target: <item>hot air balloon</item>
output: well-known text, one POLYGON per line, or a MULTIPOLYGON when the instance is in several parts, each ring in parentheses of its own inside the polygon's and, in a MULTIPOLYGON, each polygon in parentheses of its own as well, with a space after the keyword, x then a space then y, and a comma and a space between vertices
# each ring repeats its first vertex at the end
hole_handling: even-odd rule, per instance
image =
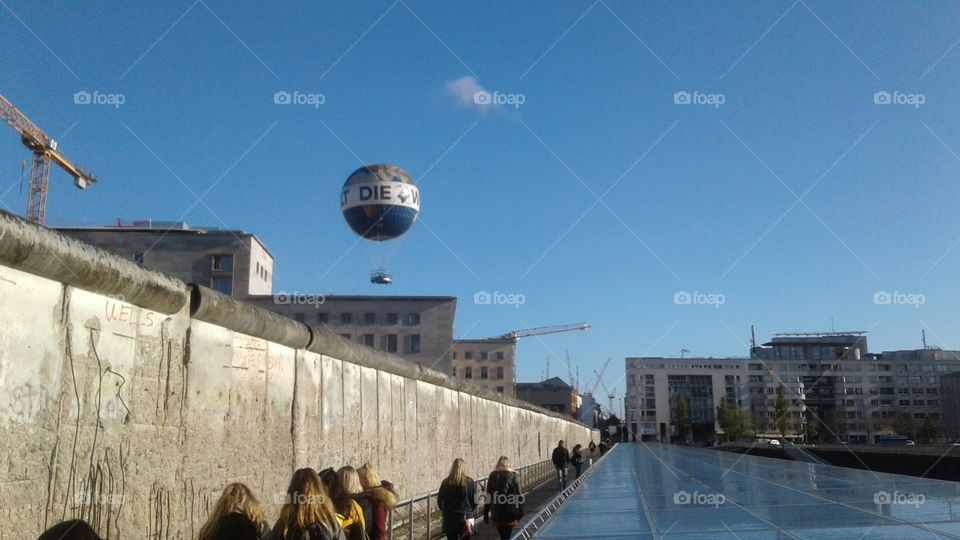
MULTIPOLYGON (((343 186, 341 194, 341 209, 346 222, 356 234, 368 240, 379 242, 396 239, 406 233, 416 220, 420 209, 420 198, 419 191, 410 175, 398 167, 388 164, 372 164, 359 168, 349 176, 343 186)), ((371 282, 379 284, 392 284, 392 275, 381 267, 371 272, 371 282)))

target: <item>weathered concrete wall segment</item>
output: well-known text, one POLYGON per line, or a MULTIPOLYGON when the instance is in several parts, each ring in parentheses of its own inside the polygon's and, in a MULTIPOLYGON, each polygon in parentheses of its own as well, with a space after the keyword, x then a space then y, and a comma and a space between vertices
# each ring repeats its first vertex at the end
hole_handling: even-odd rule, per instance
POLYGON ((272 318, 231 299, 196 288, 0 213, 0 539, 31 538, 56 521, 76 517, 89 520, 108 538, 193 538, 224 483, 241 480, 253 488, 274 519, 292 469, 303 466, 323 467, 372 461, 407 496, 434 490, 454 457, 464 457, 477 477, 490 469, 498 455, 507 454, 519 465, 545 459, 558 438, 584 443, 597 435, 585 427, 531 407, 463 387, 442 375, 284 318, 272 318), (60 263, 42 264, 58 256, 60 263))

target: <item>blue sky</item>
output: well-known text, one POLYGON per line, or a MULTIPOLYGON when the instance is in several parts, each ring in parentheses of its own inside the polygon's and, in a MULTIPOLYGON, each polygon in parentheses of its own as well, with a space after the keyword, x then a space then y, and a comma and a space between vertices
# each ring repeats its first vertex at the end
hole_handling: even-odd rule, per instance
MULTIPOLYGON (((622 392, 623 357, 637 355, 743 355, 754 323, 762 340, 774 331, 852 330, 869 330, 873 350, 917 347, 924 327, 931 344, 960 349, 957 274, 960 256, 958 92, 960 6, 955 3, 782 1, 750 2, 339 2, 238 5, 223 1, 44 3, 4 0, 0 6, 0 90, 102 181, 81 193, 62 172, 53 171, 47 224, 104 224, 123 219, 183 219, 190 224, 237 228, 258 234, 276 255, 275 290, 353 294, 457 295, 459 337, 485 337, 524 327, 588 321, 589 332, 524 339, 519 348, 519 379, 536 379, 552 355, 551 375, 566 374, 565 351, 585 375, 613 357, 607 382, 622 392), (403 240, 378 248, 356 240, 338 211, 338 190, 351 171, 370 162, 391 162, 409 171, 422 190, 422 218, 403 240), (524 305, 476 305, 478 291, 523 295, 524 305), (388 290, 368 283, 368 271, 382 260, 397 280, 388 290), (323 96, 320 106, 273 103, 277 91, 323 96), (519 105, 475 105, 471 91, 492 91, 519 105), (75 104, 74 94, 85 91, 105 101, 122 94, 123 104, 75 104)), ((20 161, 29 156, 10 129, 0 143, 0 203, 23 214, 27 197, 19 191, 20 161)))

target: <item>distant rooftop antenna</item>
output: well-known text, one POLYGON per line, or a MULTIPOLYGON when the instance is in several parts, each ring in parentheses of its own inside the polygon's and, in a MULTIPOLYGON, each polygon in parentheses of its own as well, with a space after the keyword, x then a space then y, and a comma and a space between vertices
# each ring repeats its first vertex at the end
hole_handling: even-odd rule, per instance
POLYGON ((683 348, 679 351, 680 353, 680 358, 683 359, 685 354, 691 352, 687 349, 683 348))
POLYGON ((756 342, 755 329, 754 325, 751 325, 751 348, 754 349, 757 347, 756 342))
POLYGON ((928 347, 925 334, 925 329, 922 329, 922 343, 923 349, 928 349, 928 347))

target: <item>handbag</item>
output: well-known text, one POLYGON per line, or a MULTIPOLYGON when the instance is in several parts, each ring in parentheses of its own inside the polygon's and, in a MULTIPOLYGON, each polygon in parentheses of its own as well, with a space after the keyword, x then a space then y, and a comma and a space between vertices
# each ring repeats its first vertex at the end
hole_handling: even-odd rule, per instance
POLYGON ((477 532, 475 521, 475 519, 471 517, 465 518, 463 528, 460 537, 463 538, 467 538, 472 536, 476 534, 477 532))

